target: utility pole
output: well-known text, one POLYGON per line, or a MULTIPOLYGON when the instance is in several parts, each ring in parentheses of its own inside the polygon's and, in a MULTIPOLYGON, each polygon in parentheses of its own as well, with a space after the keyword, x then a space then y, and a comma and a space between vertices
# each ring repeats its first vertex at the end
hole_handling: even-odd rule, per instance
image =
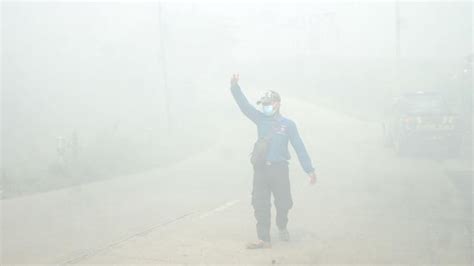
POLYGON ((400 2, 399 0, 395 0, 395 34, 396 56, 396 78, 396 92, 399 93, 401 92, 401 76, 400 72, 401 64, 401 43, 400 39, 401 37, 400 26, 401 22, 400 15, 400 2))
POLYGON ((171 128, 170 100, 171 97, 167 82, 167 69, 166 58, 165 35, 165 26, 161 1, 158 1, 158 21, 160 49, 161 59, 162 78, 163 82, 163 87, 165 98, 165 111, 166 121, 168 133, 170 132, 171 128))

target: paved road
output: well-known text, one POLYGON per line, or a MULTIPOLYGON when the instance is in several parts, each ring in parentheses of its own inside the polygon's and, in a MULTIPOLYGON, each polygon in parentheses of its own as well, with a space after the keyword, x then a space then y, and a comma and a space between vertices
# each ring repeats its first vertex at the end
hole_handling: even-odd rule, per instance
POLYGON ((245 156, 249 151, 255 128, 243 119, 221 130, 218 144, 196 157, 164 169, 158 169, 135 176, 129 176, 49 193, 2 201, 3 263, 74 263, 81 264, 114 263, 139 264, 181 263, 310 264, 343 263, 380 264, 389 263, 432 264, 454 264, 469 265, 472 261, 472 190, 465 190, 472 185, 472 168, 470 162, 416 158, 398 158, 382 146, 379 124, 355 120, 350 117, 300 102, 289 100, 284 105, 289 115, 299 122, 301 133, 313 155, 319 175, 318 185, 309 187, 305 176, 295 159, 291 165, 293 194, 295 205, 290 215, 290 229, 293 240, 289 243, 275 242, 272 250, 250 251, 243 248, 245 243, 255 238, 254 220, 250 204, 251 170, 245 156), (235 135, 241 136, 242 142, 228 142, 235 135), (464 173, 464 178, 453 178, 453 173, 464 173))

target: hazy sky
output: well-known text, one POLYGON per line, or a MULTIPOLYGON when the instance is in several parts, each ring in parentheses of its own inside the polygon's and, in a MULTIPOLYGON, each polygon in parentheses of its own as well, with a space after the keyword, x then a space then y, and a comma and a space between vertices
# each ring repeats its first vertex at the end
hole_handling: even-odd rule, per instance
MULTIPOLYGON (((232 71, 243 70, 248 85, 257 80, 272 81, 267 86, 274 87, 282 83, 283 76, 272 72, 272 62, 289 63, 279 71, 288 74, 288 69, 300 67, 318 86, 318 90, 332 93, 331 89, 347 87, 347 83, 358 89, 378 86, 376 76, 383 71, 385 80, 391 78, 395 53, 395 2, 317 2, 313 4, 271 1, 222 3, 212 2, 200 2, 162 3, 162 33, 159 27, 158 6, 156 2, 134 3, 106 1, 77 2, 73 3, 7 1, 2 4, 2 95, 4 132, 15 129, 27 135, 42 129, 49 131, 47 138, 54 143, 54 137, 75 128, 109 128, 120 122, 126 129, 139 131, 149 121, 161 121, 166 107, 162 62, 166 59, 168 85, 172 94, 167 101, 178 115, 196 102, 197 96, 212 98, 215 94, 222 98, 229 96, 224 88, 232 71), (351 56, 383 62, 376 68, 365 64, 363 76, 350 64, 343 66, 337 61, 326 63, 312 60, 304 65, 290 65, 301 59, 314 57, 350 61, 351 56), (160 39, 162 35, 165 40, 165 59, 162 53, 160 39), (355 76, 352 81, 347 75, 355 76)), ((432 59, 448 58, 461 61, 463 57, 472 52, 472 2, 404 2, 400 3, 402 58, 426 57, 432 59)), ((437 82, 436 75, 428 71, 426 75, 426 88, 437 82)), ((289 80, 301 80, 304 74, 295 70, 289 80)), ((21 134, 9 132, 13 138, 21 134)), ((445 77, 453 75, 446 70, 445 77)))

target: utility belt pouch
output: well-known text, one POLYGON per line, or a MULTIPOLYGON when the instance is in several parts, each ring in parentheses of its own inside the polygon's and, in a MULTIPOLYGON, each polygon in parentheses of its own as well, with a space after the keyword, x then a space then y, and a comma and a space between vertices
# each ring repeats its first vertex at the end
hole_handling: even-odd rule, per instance
POLYGON ((264 165, 266 161, 267 156, 270 144, 270 139, 268 138, 259 138, 255 143, 252 151, 250 160, 253 165, 256 166, 264 165))

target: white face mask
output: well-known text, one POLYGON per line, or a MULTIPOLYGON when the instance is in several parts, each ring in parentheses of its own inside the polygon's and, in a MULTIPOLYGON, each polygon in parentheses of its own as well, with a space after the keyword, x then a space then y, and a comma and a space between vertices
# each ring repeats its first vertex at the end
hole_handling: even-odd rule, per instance
POLYGON ((273 109, 273 105, 263 105, 262 108, 263 113, 267 116, 272 116, 275 112, 274 107, 273 109))

